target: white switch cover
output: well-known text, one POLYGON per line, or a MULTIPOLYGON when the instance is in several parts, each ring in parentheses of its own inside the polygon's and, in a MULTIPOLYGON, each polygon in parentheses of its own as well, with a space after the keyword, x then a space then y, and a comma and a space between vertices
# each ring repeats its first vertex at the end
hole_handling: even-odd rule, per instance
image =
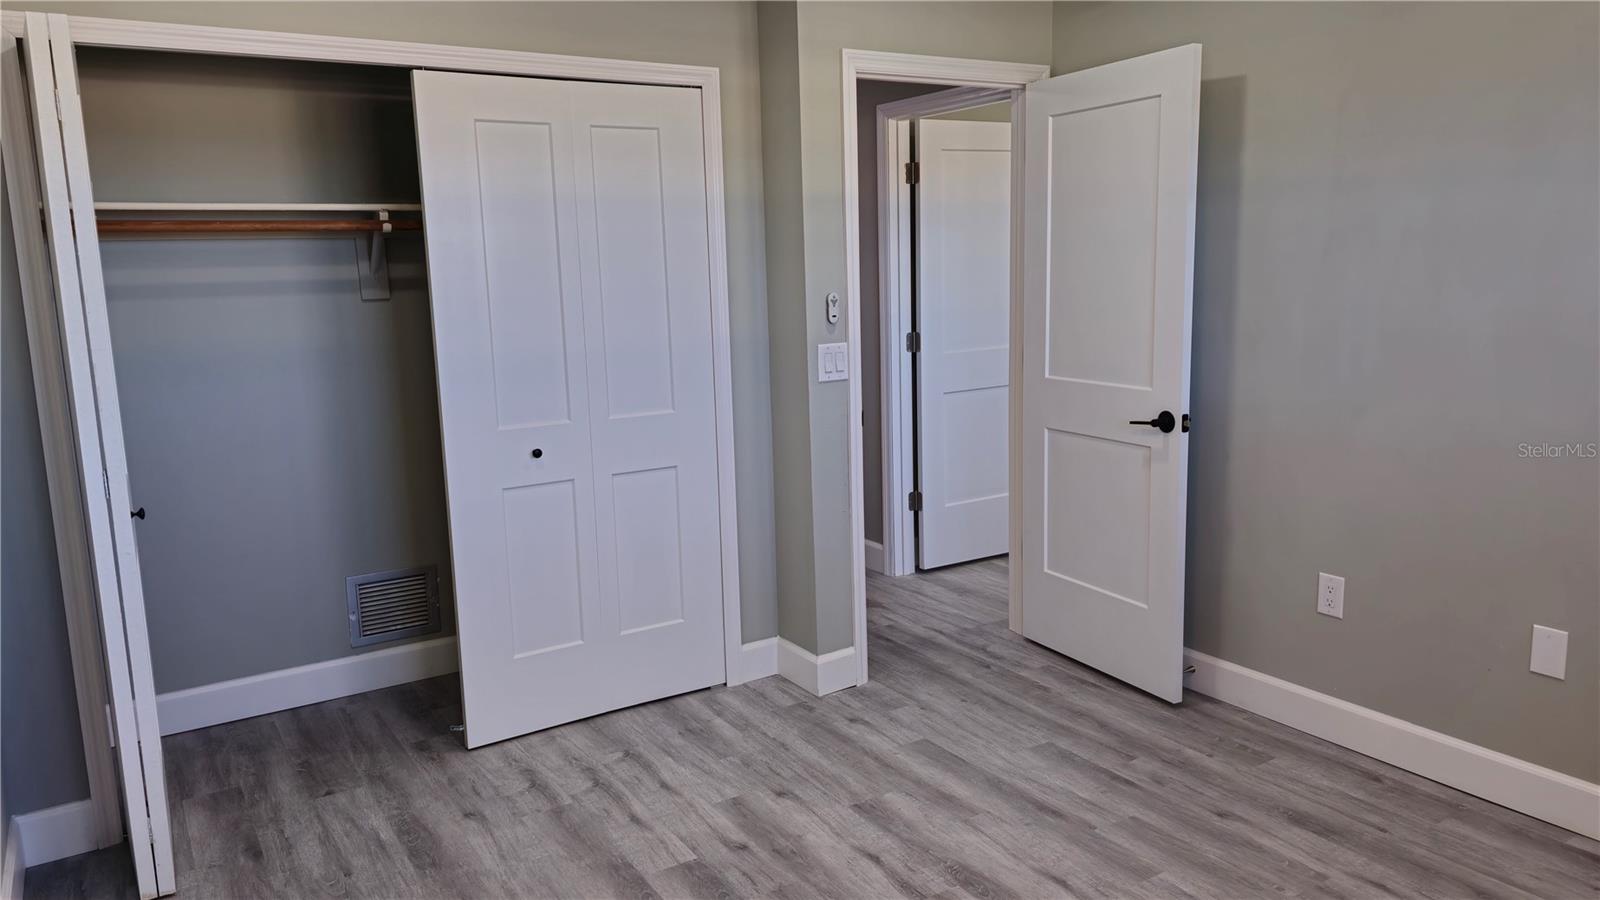
POLYGON ((1533 629, 1530 670, 1532 672, 1564 680, 1567 654, 1568 632, 1534 624, 1533 629))
POLYGON ((1344 591, 1344 578, 1319 572, 1317 607, 1317 613, 1343 619, 1344 591))
POLYGON ((848 342, 818 344, 817 349, 817 369, 819 382, 841 381, 849 378, 848 342))

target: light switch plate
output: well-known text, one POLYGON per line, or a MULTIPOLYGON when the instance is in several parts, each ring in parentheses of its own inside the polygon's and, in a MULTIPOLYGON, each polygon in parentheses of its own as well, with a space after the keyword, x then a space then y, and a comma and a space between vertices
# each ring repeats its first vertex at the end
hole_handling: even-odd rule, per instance
POLYGON ((1565 674, 1568 639, 1568 632, 1534 624, 1530 660, 1530 671, 1558 679, 1565 680, 1565 674))
POLYGON ((848 342, 818 344, 817 349, 817 370, 819 382, 843 381, 849 378, 848 342))

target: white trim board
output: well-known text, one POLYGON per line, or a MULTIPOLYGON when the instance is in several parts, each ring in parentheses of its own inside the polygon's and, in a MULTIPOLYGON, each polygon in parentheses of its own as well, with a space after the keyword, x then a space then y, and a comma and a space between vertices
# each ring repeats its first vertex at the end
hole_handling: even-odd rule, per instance
POLYGON ((443 637, 157 695, 159 731, 164 736, 307 705, 458 671, 456 638, 443 637))
POLYGON ((778 674, 817 696, 822 696, 856 685, 858 670, 855 647, 851 646, 818 656, 783 638, 777 638, 777 660, 778 674))
MULTIPOLYGON (((266 714, 456 672, 458 665, 456 638, 444 637, 162 694, 157 697, 159 726, 163 736, 266 714)), ((735 671, 729 673, 729 686, 778 674, 777 637, 742 644, 735 671)))
POLYGON ((24 868, 47 863, 99 849, 96 837, 96 816, 91 800, 83 799, 13 817, 10 830, 17 836, 20 862, 24 868))
POLYGON ((865 567, 868 571, 885 574, 885 547, 882 543, 868 539, 865 543, 864 553, 865 559, 865 567))
POLYGON ((0 836, 0 840, 4 840, 3 857, 3 865, 0 865, 0 897, 4 900, 23 900, 26 868, 21 849, 20 830, 14 819, 7 819, 0 823, 4 828, 4 834, 0 836))
POLYGON ((772 637, 742 644, 736 670, 728 673, 727 683, 729 687, 778 674, 778 638, 772 637))
POLYGON ((1185 685, 1190 689, 1411 772, 1594 839, 1600 839, 1600 785, 1593 784, 1244 667, 1192 650, 1185 650, 1186 661, 1195 667, 1185 685))

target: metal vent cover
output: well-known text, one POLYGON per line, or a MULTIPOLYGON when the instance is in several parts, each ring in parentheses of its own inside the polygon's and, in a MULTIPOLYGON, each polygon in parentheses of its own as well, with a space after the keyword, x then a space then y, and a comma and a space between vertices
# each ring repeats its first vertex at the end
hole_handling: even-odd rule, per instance
POLYGON ((436 632, 441 629, 437 567, 431 565, 347 577, 347 598, 351 647, 357 647, 436 632))

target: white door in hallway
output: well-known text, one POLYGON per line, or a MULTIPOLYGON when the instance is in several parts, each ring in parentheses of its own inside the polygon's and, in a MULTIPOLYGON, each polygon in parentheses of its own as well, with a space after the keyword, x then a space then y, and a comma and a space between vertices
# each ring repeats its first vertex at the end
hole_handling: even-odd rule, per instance
POLYGON ((1201 51, 1189 45, 1033 83, 1025 94, 1024 371, 1022 382, 1022 628, 1024 635, 1170 702, 1181 701, 1191 300, 1201 51))
POLYGON ((917 359, 918 423, 918 481, 923 503, 919 517, 918 566, 932 568, 1006 553, 1009 533, 1008 459, 1011 187, 1010 123, 927 119, 918 122, 917 149, 921 175, 918 187, 917 328, 923 341, 917 359))
POLYGON ((724 682, 725 671, 705 168, 699 90, 418 71, 414 86, 449 512, 467 745, 473 747, 610 710, 724 682))

